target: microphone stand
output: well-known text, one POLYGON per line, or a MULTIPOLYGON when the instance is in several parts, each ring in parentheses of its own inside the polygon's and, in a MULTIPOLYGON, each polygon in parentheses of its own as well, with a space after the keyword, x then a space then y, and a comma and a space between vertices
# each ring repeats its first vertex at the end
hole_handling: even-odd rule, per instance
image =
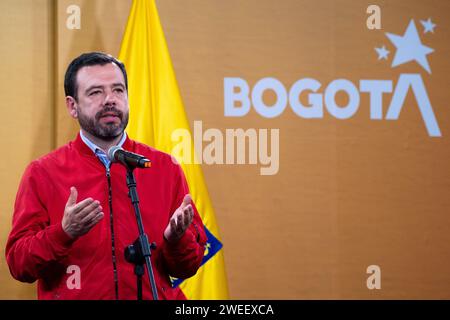
POLYGON ((142 277, 144 274, 144 263, 145 263, 149 279, 153 297, 153 300, 158 300, 158 296, 151 260, 151 250, 156 248, 156 243, 149 244, 148 237, 144 230, 141 214, 139 206, 139 201, 136 186, 136 181, 133 172, 134 168, 127 165, 127 185, 129 189, 129 196, 133 205, 137 222, 139 233, 139 237, 135 240, 133 244, 128 246, 125 250, 125 260, 135 265, 134 273, 136 274, 137 280, 137 300, 142 300, 142 277))

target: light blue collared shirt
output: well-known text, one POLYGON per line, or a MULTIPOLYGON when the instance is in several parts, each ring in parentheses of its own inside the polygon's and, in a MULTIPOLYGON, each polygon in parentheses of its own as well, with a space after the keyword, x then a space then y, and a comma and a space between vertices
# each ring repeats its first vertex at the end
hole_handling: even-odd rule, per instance
MULTIPOLYGON (((88 146, 104 165, 108 170, 109 168, 111 163, 109 158, 107 154, 99 147, 91 141, 86 137, 84 135, 81 129, 80 131, 80 136, 83 142, 88 146)), ((127 136, 125 130, 121 139, 117 145, 117 146, 122 147, 125 141, 127 136)))

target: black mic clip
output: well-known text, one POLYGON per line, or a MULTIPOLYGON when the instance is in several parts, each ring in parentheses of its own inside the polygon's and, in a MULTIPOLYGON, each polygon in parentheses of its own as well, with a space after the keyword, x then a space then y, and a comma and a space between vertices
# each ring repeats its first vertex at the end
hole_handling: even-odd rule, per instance
POLYGON ((108 156, 111 162, 118 162, 124 165, 127 169, 142 168, 147 168, 151 167, 151 161, 145 157, 141 155, 128 151, 127 151, 122 148, 118 146, 112 146, 108 152, 108 156))

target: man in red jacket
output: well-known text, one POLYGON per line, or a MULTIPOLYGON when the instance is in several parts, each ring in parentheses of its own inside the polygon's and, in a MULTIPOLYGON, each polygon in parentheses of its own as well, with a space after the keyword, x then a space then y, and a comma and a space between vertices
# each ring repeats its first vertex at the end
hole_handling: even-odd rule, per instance
MULTIPOLYGON (((121 62, 109 55, 94 52, 81 55, 70 64, 66 72, 64 84, 68 111, 73 118, 78 119, 81 129, 75 140, 34 161, 27 167, 20 184, 15 203, 12 229, 6 247, 6 257, 12 276, 21 282, 32 282, 38 280, 38 299, 135 299, 137 287, 133 264, 126 261, 124 255, 125 248, 136 240, 139 235, 133 207, 129 198, 126 180, 126 168, 118 163, 112 163, 106 154, 112 146, 119 146, 126 150, 140 154, 151 160, 151 168, 134 170, 136 179, 143 224, 150 243, 155 242, 156 246, 151 257, 159 299, 186 299, 178 287, 172 288, 170 277, 186 278, 195 274, 203 259, 206 237, 202 221, 191 199, 186 181, 180 166, 173 161, 171 156, 128 138, 124 130, 127 126, 129 110, 127 91, 128 86, 125 68, 121 62)), ((142 282, 144 299, 152 299, 152 294, 146 272, 142 282)))

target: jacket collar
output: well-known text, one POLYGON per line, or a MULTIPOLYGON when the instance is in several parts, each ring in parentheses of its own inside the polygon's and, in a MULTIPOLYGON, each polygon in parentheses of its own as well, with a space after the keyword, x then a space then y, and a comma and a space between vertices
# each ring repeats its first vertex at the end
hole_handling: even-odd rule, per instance
MULTIPOLYGON (((74 148, 78 150, 80 153, 84 155, 96 157, 96 156, 92 150, 87 146, 85 142, 81 139, 80 132, 78 132, 77 136, 73 142, 74 148)), ((123 149, 132 151, 132 146, 133 144, 127 133, 126 139, 122 146, 123 149)))

